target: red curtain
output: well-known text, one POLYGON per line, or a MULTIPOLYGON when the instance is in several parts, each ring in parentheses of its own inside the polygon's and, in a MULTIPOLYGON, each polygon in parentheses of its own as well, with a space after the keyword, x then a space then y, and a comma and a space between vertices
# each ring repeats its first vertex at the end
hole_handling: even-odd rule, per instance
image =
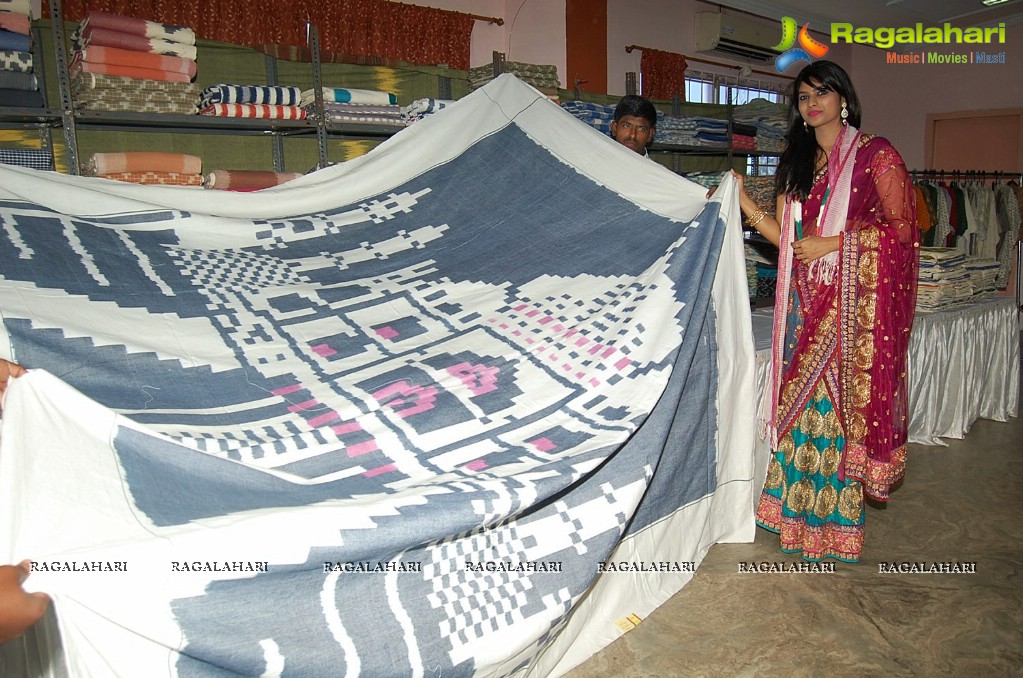
POLYGON ((186 0, 63 0, 64 18, 69 21, 81 21, 89 10, 144 19, 156 22, 190 27, 200 38, 249 46, 272 44, 298 46, 307 45, 306 26, 307 20, 318 27, 321 50, 360 56, 380 57, 420 64, 444 64, 463 71, 469 69, 470 37, 475 20, 468 14, 380 0, 186 0))
POLYGON ((687 63, 684 55, 663 51, 643 48, 640 67, 642 79, 642 93, 645 97, 655 99, 670 99, 677 94, 685 102, 685 74, 687 63))

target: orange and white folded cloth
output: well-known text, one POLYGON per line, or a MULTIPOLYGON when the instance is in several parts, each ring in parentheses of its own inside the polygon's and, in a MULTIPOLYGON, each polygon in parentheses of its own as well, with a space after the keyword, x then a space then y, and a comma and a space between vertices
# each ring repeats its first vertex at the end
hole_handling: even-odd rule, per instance
POLYGON ((23 35, 29 35, 31 20, 29 16, 24 14, 8 11, 0 11, 0 29, 9 31, 23 35))
POLYGON ((296 120, 306 118, 306 110, 296 106, 271 105, 267 104, 250 104, 219 103, 206 106, 199 111, 200 115, 246 118, 273 119, 296 120))
POLYGON ((191 80, 196 74, 197 66, 194 60, 122 49, 114 47, 94 46, 88 46, 76 52, 75 59, 84 62, 95 64, 105 64, 157 70, 188 75, 191 80))
POLYGON ((203 187, 203 176, 198 174, 186 174, 175 172, 145 171, 131 171, 129 172, 119 172, 102 175, 102 178, 107 179, 139 184, 154 185, 171 185, 180 186, 203 187))
POLYGON ((184 174, 201 174, 201 157, 181 153, 140 151, 128 151, 126 152, 98 152, 93 154, 83 168, 83 174, 95 176, 111 175, 123 172, 166 172, 184 174))
POLYGON ((171 82, 190 82, 192 77, 185 73, 179 73, 149 68, 103 63, 94 63, 86 61, 78 61, 71 64, 69 72, 72 78, 81 73, 89 73, 111 75, 141 79, 171 82))

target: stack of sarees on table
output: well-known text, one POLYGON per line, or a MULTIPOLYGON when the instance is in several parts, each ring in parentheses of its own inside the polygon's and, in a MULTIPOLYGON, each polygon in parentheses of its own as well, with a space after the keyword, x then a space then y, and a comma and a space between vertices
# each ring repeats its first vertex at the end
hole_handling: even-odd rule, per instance
POLYGON ((82 173, 88 176, 94 176, 131 183, 202 187, 201 159, 197 156, 180 153, 166 152, 130 151, 126 152, 95 152, 82 168, 82 173))
POLYGON ((195 35, 191 28, 159 23, 143 19, 90 11, 75 31, 74 40, 76 47, 70 67, 72 96, 78 109, 148 113, 194 114, 198 88, 192 81, 197 73, 195 35))
POLYGON ((201 115, 222 117, 291 120, 306 119, 306 112, 300 105, 301 89, 294 86, 274 86, 227 84, 220 83, 208 86, 199 95, 198 108, 201 115))
MULTIPOLYGON (((331 87, 321 87, 323 102, 323 113, 326 121, 338 123, 380 125, 394 127, 404 127, 406 122, 397 103, 397 98, 395 94, 382 91, 331 87)), ((314 88, 301 92, 301 104, 308 114, 314 114, 316 110, 316 93, 314 88)))
POLYGON ((203 188, 215 190, 224 190, 240 192, 251 192, 280 185, 298 178, 303 174, 266 171, 230 169, 218 169, 206 174, 203 183, 203 188))
POLYGON ((38 81, 35 75, 35 66, 31 49, 31 7, 30 0, 0 0, 0 106, 6 106, 39 108, 43 107, 43 97, 39 90, 38 81))

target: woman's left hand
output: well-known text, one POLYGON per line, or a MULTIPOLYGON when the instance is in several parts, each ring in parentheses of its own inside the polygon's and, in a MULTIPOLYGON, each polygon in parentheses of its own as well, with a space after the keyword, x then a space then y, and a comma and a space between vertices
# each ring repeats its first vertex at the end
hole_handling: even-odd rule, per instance
POLYGON ((816 236, 807 236, 794 242, 792 246, 794 258, 803 263, 807 264, 832 252, 838 251, 840 244, 840 240, 839 236, 824 237, 816 236))

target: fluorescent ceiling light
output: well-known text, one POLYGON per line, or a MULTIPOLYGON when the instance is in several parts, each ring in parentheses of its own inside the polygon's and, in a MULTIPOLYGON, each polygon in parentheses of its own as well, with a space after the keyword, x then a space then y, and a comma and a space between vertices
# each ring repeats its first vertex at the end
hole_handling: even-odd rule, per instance
POLYGON ((1001 4, 1009 0, 982 0, 982 4, 986 6, 991 6, 1001 4))

